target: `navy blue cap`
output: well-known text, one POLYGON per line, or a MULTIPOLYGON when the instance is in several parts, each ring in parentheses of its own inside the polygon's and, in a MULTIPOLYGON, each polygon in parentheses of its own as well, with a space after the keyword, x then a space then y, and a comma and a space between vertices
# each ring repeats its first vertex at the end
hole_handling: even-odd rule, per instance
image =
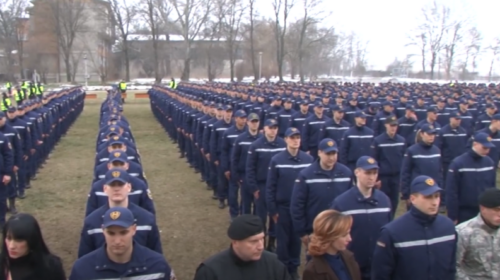
POLYGON ((16 107, 12 107, 14 106, 10 107, 9 106, 8 111, 9 113, 13 113, 16 112, 17 108, 16 110, 16 107))
POLYGON ((234 116, 237 117, 243 118, 247 117, 247 115, 245 111, 243 110, 239 110, 235 112, 234 116))
POLYGON ((224 110, 224 108, 223 104, 217 104, 217 110, 224 110))
POLYGON ((494 104, 490 103, 486 104, 485 108, 489 108, 492 109, 496 108, 494 104))
POLYGON ((460 113, 458 112, 454 111, 450 113, 450 118, 461 119, 462 117, 460 113))
POLYGON ((209 105, 209 102, 207 101, 203 101, 202 104, 202 105, 206 106, 209 105))
POLYGON ((360 168, 364 170, 380 169, 379 168, 377 161, 373 158, 369 156, 363 156, 359 158, 356 163, 356 168, 360 168))
POLYGON ((209 103, 210 107, 216 107, 216 103, 212 101, 211 103, 210 101, 210 105, 209 103))
POLYGON ((278 126, 278 124, 276 120, 274 119, 267 119, 264 124, 264 126, 271 127, 278 126))
POLYGON ((127 208, 123 207, 113 207, 106 211, 106 212, 103 217, 103 227, 106 228, 113 226, 123 227, 124 228, 128 228, 136 223, 133 213, 127 208))
POLYGON ((427 123, 423 125, 422 126, 420 129, 421 131, 426 133, 429 134, 433 134, 437 133, 437 132, 434 125, 428 124, 427 123))
POLYGON ((338 151, 338 147, 336 143, 333 139, 327 138, 325 138, 320 142, 318 146, 318 150, 319 150, 326 153, 332 152, 336 152, 338 151))
POLYGON ((108 128, 107 133, 107 135, 118 134, 119 134, 120 130, 120 127, 116 125, 112 125, 108 128))
POLYGON ((125 163, 129 162, 128 161, 128 157, 126 153, 124 151, 120 150, 114 150, 110 152, 109 157, 109 163, 117 161, 125 163))
POLYGON ((434 107, 428 107, 426 111, 429 112, 437 113, 437 109, 434 107))
POLYGON ((407 110, 411 110, 409 111, 415 112, 415 110, 414 106, 410 105, 407 105, 405 109, 407 110))
POLYGON ((250 113, 248 116, 248 120, 252 121, 256 120, 258 121, 260 120, 260 116, 259 118, 258 114, 254 113, 250 113))
POLYGON ((388 101, 385 101, 381 104, 384 106, 392 106, 393 108, 394 104, 392 102, 388 101))
POLYGON ((109 145, 120 144, 124 144, 125 142, 123 137, 119 136, 115 136, 111 137, 108 141, 108 145, 111 146, 109 145))
POLYGON ((300 105, 309 105, 309 101, 304 99, 305 100, 301 100, 300 102, 300 105))
POLYGON ((473 138, 473 141, 476 142, 480 143, 482 145, 487 148, 492 148, 496 146, 492 143, 492 139, 488 134, 480 132, 478 133, 476 133, 473 138))
POLYGON ((394 125, 398 125, 398 120, 396 116, 395 115, 391 115, 387 117, 384 122, 386 124, 394 125))
POLYGON ((233 109, 231 105, 225 105, 224 108, 225 111, 232 111, 233 109))
POLYGON ((367 116, 363 111, 359 111, 359 110, 355 112, 354 117, 356 118, 360 117, 362 118, 366 118, 367 116))
POLYGON ((288 103, 293 103, 292 100, 293 99, 287 98, 283 100, 285 101, 283 102, 288 103))
POLYGON ((320 101, 316 101, 315 103, 314 101, 314 106, 317 107, 324 107, 324 104, 320 101))
POLYGON ((108 170, 105 175, 105 184, 108 185, 114 182, 120 182, 124 184, 128 183, 130 179, 130 176, 127 171, 119 168, 113 168, 109 170, 108 170))
POLYGON ((298 129, 294 127, 291 127, 287 129, 285 133, 285 137, 289 137, 295 135, 299 135, 301 134, 299 130, 298 129))
POLYGON ((339 106, 338 105, 334 105, 332 108, 332 111, 344 112, 344 108, 342 108, 339 106))
POLYGON ((422 175, 421 176, 417 176, 412 182, 410 188, 410 190, 412 194, 417 193, 419 193, 425 196, 427 196, 435 193, 442 190, 437 184, 434 179, 428 176, 422 175))
POLYGON ((460 99, 459 102, 461 104, 468 104, 467 100, 465 99, 460 99))

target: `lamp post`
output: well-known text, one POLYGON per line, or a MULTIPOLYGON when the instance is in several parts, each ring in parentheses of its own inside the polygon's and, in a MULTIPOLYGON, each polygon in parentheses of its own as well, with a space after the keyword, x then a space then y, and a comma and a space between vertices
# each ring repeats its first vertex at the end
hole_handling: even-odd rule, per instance
POLYGON ((259 53, 259 73, 258 82, 260 83, 262 68, 262 54, 264 53, 260 52, 259 53))
POLYGON ((87 65, 87 55, 85 54, 83 58, 84 58, 84 62, 85 74, 85 87, 88 87, 88 80, 87 65))

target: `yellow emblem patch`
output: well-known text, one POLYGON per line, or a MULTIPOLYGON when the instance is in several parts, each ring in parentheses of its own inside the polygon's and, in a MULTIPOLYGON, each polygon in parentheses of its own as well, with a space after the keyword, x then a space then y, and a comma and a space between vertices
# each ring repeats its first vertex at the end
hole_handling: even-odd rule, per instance
POLYGON ((428 179, 426 179, 425 182, 427 185, 432 186, 435 184, 434 180, 430 178, 428 179))
POLYGON ((119 157, 120 155, 120 153, 119 152, 115 152, 114 155, 114 157, 119 157))
POLYGON ((487 141, 490 142, 492 141, 492 138, 491 137, 487 137, 487 141))
POLYGON ((370 158, 366 161, 369 161, 367 162, 371 164, 375 163, 375 160, 372 158, 370 158))
POLYGON ((115 179, 116 178, 120 176, 120 172, 118 171, 114 171, 113 173, 112 171, 112 175, 115 179))
POLYGON ((113 139, 114 140, 118 140, 120 138, 118 136, 114 136, 113 139))
POLYGON ((328 140, 327 145, 330 147, 334 146, 334 142, 333 141, 329 141, 328 140))
POLYGON ((113 220, 115 220, 119 218, 121 214, 119 211, 114 211, 110 213, 110 218, 113 220))
POLYGON ((109 131, 115 131, 115 128, 113 127, 109 129, 111 130, 109 131))
POLYGON ((429 125, 430 130, 431 129, 434 129, 434 126, 433 125, 429 125))

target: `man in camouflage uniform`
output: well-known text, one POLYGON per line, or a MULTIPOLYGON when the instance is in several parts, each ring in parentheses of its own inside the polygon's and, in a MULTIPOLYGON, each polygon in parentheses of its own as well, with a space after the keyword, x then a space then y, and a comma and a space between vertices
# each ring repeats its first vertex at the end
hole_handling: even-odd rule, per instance
POLYGON ((492 188, 485 191, 479 198, 480 210, 479 215, 474 218, 460 224, 456 228, 458 235, 457 253, 456 257, 457 269, 456 280, 495 280, 500 279, 500 256, 497 249, 500 248, 500 189, 492 188))

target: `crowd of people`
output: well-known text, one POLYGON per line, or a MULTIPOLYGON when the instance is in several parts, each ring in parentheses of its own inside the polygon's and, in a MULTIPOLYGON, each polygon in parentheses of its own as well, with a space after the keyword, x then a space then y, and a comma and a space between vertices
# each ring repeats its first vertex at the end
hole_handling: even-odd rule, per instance
POLYGON ((498 243, 500 220, 500 194, 496 187, 496 172, 500 157, 500 115, 496 112, 500 103, 500 91, 495 84, 372 84, 368 83, 290 84, 227 84, 223 83, 189 84, 181 83, 175 90, 155 85, 149 92, 152 111, 188 163, 206 184, 219 208, 229 208, 230 230, 236 222, 250 226, 246 234, 228 235, 232 242, 231 248, 202 263, 194 279, 257 279, 253 275, 260 275, 258 279, 282 279, 279 267, 253 273, 259 262, 273 263, 262 250, 274 252, 292 279, 300 279, 298 268, 301 262, 301 248, 305 248, 308 262, 301 279, 376 279, 496 279, 500 272, 500 262, 496 260, 494 248, 498 243), (261 227, 257 228, 249 214, 260 217, 261 227))

